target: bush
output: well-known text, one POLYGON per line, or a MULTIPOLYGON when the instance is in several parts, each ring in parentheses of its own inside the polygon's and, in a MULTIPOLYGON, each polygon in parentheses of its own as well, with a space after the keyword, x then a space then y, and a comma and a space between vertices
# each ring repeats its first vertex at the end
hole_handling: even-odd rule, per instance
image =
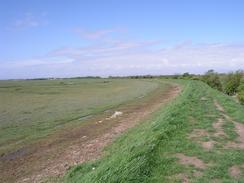
POLYGON ((241 79, 240 86, 238 88, 238 98, 241 104, 244 104, 244 78, 242 81, 241 79))
POLYGON ((193 78, 192 76, 192 80, 200 80, 202 79, 198 76, 194 76, 193 78))
POLYGON ((240 91, 244 91, 244 77, 240 82, 240 84, 238 88, 238 93, 240 91))
POLYGON ((216 90, 222 91, 222 85, 220 81, 219 75, 215 72, 213 71, 215 70, 209 70, 208 73, 207 71, 203 77, 203 81, 213 88, 218 89, 216 90))
POLYGON ((238 91, 238 98, 241 104, 244 104, 244 91, 240 91, 239 93, 238 91))
POLYGON ((240 71, 238 71, 234 73, 230 73, 226 76, 225 81, 224 88, 224 92, 229 95, 234 95, 237 91, 240 84, 240 82, 242 75, 240 71))

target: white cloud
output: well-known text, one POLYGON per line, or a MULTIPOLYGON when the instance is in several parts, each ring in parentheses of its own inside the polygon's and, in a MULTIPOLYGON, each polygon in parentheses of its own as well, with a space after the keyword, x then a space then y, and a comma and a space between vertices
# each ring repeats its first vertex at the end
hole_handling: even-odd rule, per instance
POLYGON ((152 42, 136 42, 132 43, 125 43, 115 44, 105 47, 107 46, 102 47, 98 46, 92 47, 86 47, 74 49, 68 48, 61 50, 54 51, 52 54, 54 55, 72 58, 78 63, 86 62, 88 60, 94 60, 96 64, 92 66, 99 65, 100 70, 105 65, 110 65, 111 70, 114 67, 121 66, 118 68, 131 68, 131 62, 134 66, 134 68, 154 69, 161 68, 177 68, 179 71, 188 69, 194 73, 194 68, 204 70, 211 68, 226 70, 231 69, 229 68, 237 69, 244 66, 244 45, 218 44, 201 44, 195 45, 191 44, 181 45, 182 46, 177 45, 173 47, 155 50, 150 48, 152 42))
POLYGON ((88 39, 91 40, 96 40, 104 38, 108 36, 111 36, 113 34, 117 34, 123 32, 127 31, 126 30, 121 28, 119 28, 103 29, 92 31, 81 28, 75 28, 73 31, 77 34, 82 38, 88 39))
POLYGON ((100 75, 104 76, 109 75, 122 75, 145 74, 170 74, 187 72, 198 73, 202 73, 209 69, 214 69, 220 72, 223 72, 240 69, 244 69, 244 45, 214 43, 216 44, 193 44, 188 42, 179 44, 172 47, 167 47, 155 49, 154 45, 158 45, 158 41, 131 41, 129 42, 121 41, 110 43, 108 42, 85 47, 75 48, 64 48, 52 51, 42 58, 32 59, 21 62, 14 62, 6 67, 0 66, 0 70, 8 71, 11 75, 12 70, 18 70, 18 76, 14 75, 11 77, 43 77, 47 76, 54 77, 66 77, 75 76, 96 75, 100 75))
POLYGON ((142 52, 149 47, 155 44, 157 44, 157 42, 153 41, 133 42, 117 41, 113 41, 115 42, 103 42, 91 46, 87 46, 78 48, 68 48, 70 47, 58 49, 48 53, 48 55, 53 56, 66 56, 74 58, 78 60, 91 58, 95 59, 103 57, 112 56, 116 56, 128 54, 136 54, 140 52, 142 52))
POLYGON ((45 19, 47 14, 44 12, 39 15, 35 15, 31 13, 26 13, 21 17, 17 19, 10 25, 10 29, 15 30, 20 30, 30 28, 39 27, 47 24, 47 21, 45 19))

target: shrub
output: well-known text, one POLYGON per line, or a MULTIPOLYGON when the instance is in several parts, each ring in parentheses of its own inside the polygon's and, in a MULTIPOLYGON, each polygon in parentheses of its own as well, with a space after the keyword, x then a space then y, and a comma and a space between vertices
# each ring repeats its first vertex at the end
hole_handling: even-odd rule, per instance
POLYGON ((241 104, 244 104, 244 91, 240 91, 239 93, 238 91, 238 98, 241 104))
POLYGON ((240 83, 240 86, 238 88, 238 98, 241 104, 244 104, 244 79, 242 79, 240 83))
POLYGON ((224 90, 225 93, 229 95, 234 95, 237 91, 240 84, 240 82, 242 75, 240 71, 238 71, 234 73, 233 72, 228 74, 225 79, 224 90))
POLYGON ((193 78, 192 76, 192 80, 200 80, 202 79, 198 76, 194 76, 193 78))
POLYGON ((209 70, 208 73, 207 71, 203 77, 203 81, 213 88, 217 89, 218 90, 222 91, 222 85, 220 81, 219 75, 215 72, 213 71, 215 70, 209 70))

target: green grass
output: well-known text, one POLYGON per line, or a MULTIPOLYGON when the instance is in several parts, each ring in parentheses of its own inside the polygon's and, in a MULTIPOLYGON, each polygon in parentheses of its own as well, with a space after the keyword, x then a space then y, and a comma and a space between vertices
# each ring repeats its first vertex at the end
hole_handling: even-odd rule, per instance
POLYGON ((64 80, 35 80, 25 81, 21 80, 15 81, 0 81, 0 154, 15 150, 33 142, 68 126, 78 125, 82 123, 86 116, 93 115, 106 110, 135 99, 139 97, 144 96, 153 91, 158 87, 158 83, 144 80, 118 79, 66 79, 64 80))
MULTIPOLYGON (((232 98, 222 94, 203 83, 198 81, 176 81, 184 85, 184 90, 176 99, 167 106, 154 113, 150 119, 129 130, 114 141, 112 145, 106 148, 104 157, 94 162, 88 162, 77 166, 68 171, 66 175, 62 181, 70 183, 118 183, 131 182, 135 183, 162 182, 181 182, 178 175, 181 173, 187 176, 191 182, 207 183, 217 179, 223 182, 244 182, 244 173, 242 169, 242 175, 239 180, 235 179, 228 174, 228 169, 233 165, 239 165, 244 164, 244 151, 236 149, 224 149, 222 145, 228 139, 208 137, 221 144, 217 145, 213 149, 209 151, 203 148, 196 142, 187 137, 195 129, 206 129, 211 135, 215 130, 212 125, 221 115, 214 105, 213 100, 217 99, 229 115, 239 122, 244 123, 244 107, 236 103, 232 98), (175 153, 182 153, 189 156, 195 156, 202 160, 208 167, 203 170, 198 169, 193 166, 188 166, 179 164, 175 153), (197 171, 202 173, 201 177, 193 174, 197 171), (203 96, 206 100, 200 100, 203 96)), ((225 123, 224 130, 228 132, 229 140, 233 140, 236 136, 233 125, 225 123)))

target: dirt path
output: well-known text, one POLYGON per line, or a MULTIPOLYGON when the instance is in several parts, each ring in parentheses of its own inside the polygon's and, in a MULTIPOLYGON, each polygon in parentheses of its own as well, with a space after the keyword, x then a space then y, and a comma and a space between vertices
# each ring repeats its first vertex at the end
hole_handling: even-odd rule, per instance
POLYGON ((214 105, 221 115, 221 117, 216 120, 212 125, 215 130, 215 132, 210 134, 211 133, 206 130, 202 129, 194 129, 190 135, 189 133, 189 139, 191 139, 202 145, 203 148, 208 150, 212 150, 215 144, 219 144, 215 140, 211 140, 211 136, 219 138, 225 139, 225 143, 224 147, 227 148, 231 148, 244 149, 244 124, 235 121, 228 115, 227 114, 224 109, 223 106, 220 105, 217 100, 214 100, 214 105), (228 140, 228 136, 225 132, 223 127, 225 122, 223 121, 226 121, 230 123, 233 123, 235 127, 235 131, 238 136, 238 138, 234 141, 230 141, 228 140), (199 139, 203 138, 204 137, 208 137, 209 140, 204 142, 199 139))
POLYGON ((215 100, 214 103, 216 107, 221 113, 224 118, 228 121, 233 123, 235 127, 235 132, 237 133, 238 137, 236 142, 228 142, 226 146, 228 148, 235 148, 244 149, 244 124, 238 122, 234 120, 229 116, 226 113, 223 107, 215 100))
MULTIPOLYGON (((227 114, 222 106, 215 100, 214 103, 216 107, 219 111, 223 117, 224 118, 229 122, 233 123, 235 127, 235 131, 238 136, 236 140, 234 141, 228 141, 224 147, 228 149, 232 149, 232 148, 236 149, 240 149, 243 150, 244 148, 244 124, 240 123, 236 121, 228 115, 227 114)), ((244 164, 240 165, 234 165, 230 167, 229 168, 229 175, 234 178, 239 179, 241 174, 241 167, 244 167, 244 164)))
POLYGON ((167 103, 178 95, 182 89, 177 85, 172 85, 165 91, 160 90, 148 99, 138 103, 129 105, 115 109, 118 111, 107 111, 100 115, 98 115, 91 119, 81 127, 70 130, 57 136, 52 137, 47 141, 39 143, 30 149, 27 150, 31 153, 24 153, 20 156, 14 159, 4 161, 6 168, 4 172, 0 173, 2 177, 0 180, 5 182, 34 183, 44 182, 43 181, 46 177, 55 176, 62 176, 67 169, 72 166, 89 160, 93 160, 98 158, 102 155, 102 151, 104 147, 111 143, 113 139, 129 128, 133 127, 141 121, 150 117, 150 114, 158 109, 163 105, 167 103))

